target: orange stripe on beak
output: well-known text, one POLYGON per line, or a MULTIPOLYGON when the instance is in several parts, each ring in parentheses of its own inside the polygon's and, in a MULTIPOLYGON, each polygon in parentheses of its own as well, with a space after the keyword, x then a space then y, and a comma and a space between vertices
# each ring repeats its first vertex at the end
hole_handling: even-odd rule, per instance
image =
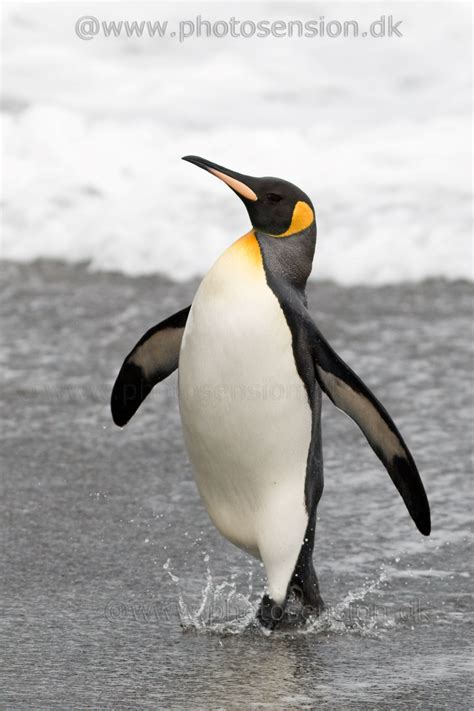
POLYGON ((210 172, 224 182, 230 187, 234 190, 240 195, 245 198, 252 201, 257 201, 257 196, 254 191, 242 182, 223 173, 213 168, 208 168, 209 173, 210 172))

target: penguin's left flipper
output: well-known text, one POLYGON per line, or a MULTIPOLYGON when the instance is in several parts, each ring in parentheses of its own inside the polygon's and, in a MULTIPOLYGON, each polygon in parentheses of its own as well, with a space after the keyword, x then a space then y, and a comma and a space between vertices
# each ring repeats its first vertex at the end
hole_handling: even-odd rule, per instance
POLYGON ((125 426, 155 385, 170 375, 178 366, 180 348, 185 326, 191 306, 188 306, 150 329, 145 333, 125 359, 113 387, 111 398, 111 410, 114 423, 121 427, 125 426))
POLYGON ((309 345, 312 354, 316 377, 321 388, 336 406, 352 418, 360 428, 377 456, 383 463, 402 498, 412 518, 420 532, 429 536, 431 528, 429 503, 419 474, 413 458, 395 424, 386 410, 362 381, 341 359, 325 339, 312 320, 307 320, 309 345))

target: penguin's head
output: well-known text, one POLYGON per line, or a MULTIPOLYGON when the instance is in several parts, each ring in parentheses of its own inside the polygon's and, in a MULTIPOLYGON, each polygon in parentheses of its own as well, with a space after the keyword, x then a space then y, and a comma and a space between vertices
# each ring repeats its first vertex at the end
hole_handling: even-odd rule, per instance
POLYGON ((258 178, 244 175, 228 169, 197 156, 186 156, 182 158, 204 169, 222 180, 239 196, 246 206, 252 225, 256 229, 269 235, 277 237, 287 237, 298 233, 312 226, 315 222, 314 209, 308 196, 301 190, 291 183, 284 180, 272 177, 264 177, 258 178))

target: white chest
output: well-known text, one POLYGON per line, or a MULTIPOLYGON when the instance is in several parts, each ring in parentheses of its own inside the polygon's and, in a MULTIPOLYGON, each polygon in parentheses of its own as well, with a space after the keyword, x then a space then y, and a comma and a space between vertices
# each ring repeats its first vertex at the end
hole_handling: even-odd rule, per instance
POLYGON ((293 354, 291 334, 278 301, 266 282, 262 266, 253 266, 230 250, 216 264, 203 281, 195 298, 182 342, 179 366, 179 399, 185 439, 198 487, 212 520, 225 536, 238 545, 260 555, 262 546, 262 528, 285 526, 283 519, 291 509, 292 524, 300 546, 307 521, 304 506, 304 489, 307 457, 311 435, 311 413, 303 384, 297 372, 293 354))

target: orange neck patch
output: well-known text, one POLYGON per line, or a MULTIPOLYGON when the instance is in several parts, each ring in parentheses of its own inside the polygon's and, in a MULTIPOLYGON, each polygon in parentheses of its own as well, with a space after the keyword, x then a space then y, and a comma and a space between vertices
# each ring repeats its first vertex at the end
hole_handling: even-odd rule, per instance
POLYGON ((248 262, 256 266, 262 266, 262 257, 259 245, 253 230, 251 230, 232 244, 228 251, 234 256, 241 256, 248 262))
MULTIPOLYGON (((239 257, 245 260, 247 264, 262 268, 263 262, 260 247, 253 229, 241 237, 229 247, 225 253, 233 258, 239 257)), ((276 238, 289 236, 300 232, 310 226, 314 220, 314 213, 310 206, 304 201, 298 201, 294 209, 290 226, 284 233, 269 235, 276 238)))
POLYGON ((310 206, 305 201, 298 201, 295 206, 292 217, 291 223, 288 229, 284 233, 273 235, 275 237, 285 237, 299 232, 310 226, 314 220, 314 213, 310 206))

